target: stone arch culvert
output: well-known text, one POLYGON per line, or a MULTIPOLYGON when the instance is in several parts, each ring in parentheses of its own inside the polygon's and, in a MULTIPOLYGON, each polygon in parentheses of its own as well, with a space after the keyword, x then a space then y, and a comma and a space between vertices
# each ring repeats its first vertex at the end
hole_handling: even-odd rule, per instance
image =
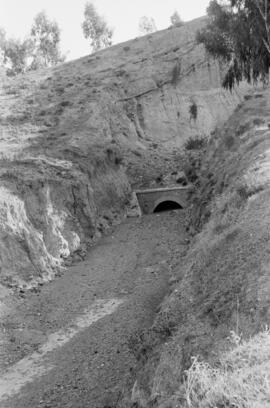
POLYGON ((143 215, 144 214, 149 214, 163 211, 167 211, 177 209, 182 209, 187 207, 189 193, 192 187, 190 186, 180 187, 172 187, 152 189, 142 190, 137 190, 136 195, 143 215))

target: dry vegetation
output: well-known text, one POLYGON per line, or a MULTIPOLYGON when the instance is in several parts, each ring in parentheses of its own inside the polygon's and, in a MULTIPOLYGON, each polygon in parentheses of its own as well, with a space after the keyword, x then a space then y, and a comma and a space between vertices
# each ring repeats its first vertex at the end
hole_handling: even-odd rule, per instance
POLYGON ((264 408, 269 407, 270 401, 270 335, 269 328, 248 340, 241 342, 241 339, 233 332, 231 338, 234 343, 234 347, 230 350, 222 355, 215 367, 205 362, 201 362, 198 358, 194 358, 192 365, 186 373, 186 377, 184 383, 184 390, 185 406, 189 408, 212 408, 217 407, 221 408, 226 407, 249 408, 264 408))

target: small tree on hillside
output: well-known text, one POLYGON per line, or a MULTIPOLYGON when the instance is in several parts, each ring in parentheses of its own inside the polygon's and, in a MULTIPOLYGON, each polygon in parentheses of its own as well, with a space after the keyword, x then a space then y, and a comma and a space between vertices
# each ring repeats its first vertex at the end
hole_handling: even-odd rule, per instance
POLYGON ((32 47, 32 43, 28 39, 24 40, 14 39, 9 39, 1 38, 1 47, 3 59, 3 64, 7 69, 6 73, 10 76, 13 76, 27 71, 28 61, 31 54, 32 47))
POLYGON ((209 54, 226 62, 229 67, 223 81, 223 86, 231 90, 238 83, 243 80, 247 80, 247 83, 268 80, 269 75, 270 57, 270 0, 212 0, 209 5, 207 12, 209 17, 209 22, 206 27, 197 34, 197 42, 204 44, 209 54))
POLYGON ((46 16, 45 12, 39 12, 35 18, 31 31, 30 39, 32 43, 32 57, 33 59, 31 64, 30 69, 37 69, 43 67, 48 67, 53 66, 59 63, 59 62, 63 62, 65 58, 61 54, 59 44, 60 46, 60 30, 58 24, 54 21, 50 21, 46 16))
POLYGON ((184 25, 184 23, 179 14, 177 11, 175 11, 170 18, 170 19, 172 26, 176 26, 179 27, 184 25))
POLYGON ((5 31, 0 28, 0 49, 1 53, 0 58, 0 63, 7 68, 7 75, 16 75, 30 70, 34 70, 43 67, 47 67, 55 65, 64 60, 64 57, 61 55, 59 47, 60 39, 60 31, 56 22, 49 21, 45 13, 41 12, 35 17, 31 32, 29 37, 23 40, 15 39, 7 39, 5 31))
POLYGON ((152 33, 156 31, 157 31, 157 29, 155 21, 152 17, 142 16, 139 22, 139 33, 140 35, 144 35, 152 33))
POLYGON ((4 63, 4 47, 6 40, 6 33, 4 29, 2 28, 0 28, 0 65, 3 65, 4 63))
POLYGON ((93 52, 106 48, 112 45, 112 41, 113 31, 110 27, 108 27, 107 23, 103 17, 98 14, 93 4, 88 1, 85 6, 84 15, 84 20, 82 24, 83 33, 85 38, 90 40, 90 45, 93 52))

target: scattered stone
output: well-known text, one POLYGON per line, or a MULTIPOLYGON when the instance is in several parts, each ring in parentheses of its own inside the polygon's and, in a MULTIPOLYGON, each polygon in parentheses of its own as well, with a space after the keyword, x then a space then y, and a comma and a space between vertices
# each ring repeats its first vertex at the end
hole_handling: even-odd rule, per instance
POLYGON ((178 282, 178 278, 174 276, 172 276, 169 280, 169 285, 173 285, 177 283, 178 282))

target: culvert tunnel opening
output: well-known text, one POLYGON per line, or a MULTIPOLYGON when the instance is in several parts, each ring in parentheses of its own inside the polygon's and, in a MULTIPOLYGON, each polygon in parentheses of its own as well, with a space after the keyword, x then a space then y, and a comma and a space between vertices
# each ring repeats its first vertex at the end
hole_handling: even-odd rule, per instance
POLYGON ((153 212, 156 213, 162 212, 166 212, 174 210, 179 210, 184 208, 178 203, 174 201, 170 201, 170 200, 168 201, 164 201, 157 205, 153 212))

